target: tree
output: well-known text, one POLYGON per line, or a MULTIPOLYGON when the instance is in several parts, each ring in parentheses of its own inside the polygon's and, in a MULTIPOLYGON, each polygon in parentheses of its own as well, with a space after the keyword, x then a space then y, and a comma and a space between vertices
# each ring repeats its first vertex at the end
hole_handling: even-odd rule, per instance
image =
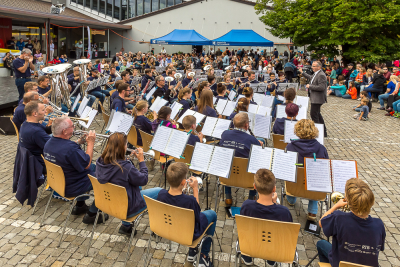
POLYGON ((400 0, 329 0, 325 1, 307 0, 257 0, 256 12, 269 31, 275 36, 282 38, 292 38, 295 45, 301 46, 309 45, 308 50, 315 50, 316 54, 332 57, 340 54, 339 45, 343 46, 341 54, 346 61, 359 61, 363 59, 369 62, 382 62, 400 57, 400 22, 399 18, 400 10, 400 0))

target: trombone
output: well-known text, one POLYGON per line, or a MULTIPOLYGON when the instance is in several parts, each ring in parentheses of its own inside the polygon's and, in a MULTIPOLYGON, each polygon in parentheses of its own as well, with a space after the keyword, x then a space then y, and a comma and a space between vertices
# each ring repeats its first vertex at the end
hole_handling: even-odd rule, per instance
MULTIPOLYGON (((89 132, 80 130, 76 130, 73 132, 73 136, 81 137, 85 135, 86 134, 90 133, 89 132)), ((107 139, 111 136, 109 135, 96 134, 96 140, 97 138, 101 139, 105 139, 109 140, 107 139)), ((80 120, 87 120, 85 119, 89 120, 89 118, 82 119, 78 118, 74 118, 80 120)), ((70 118, 72 119, 71 116, 70 118)))

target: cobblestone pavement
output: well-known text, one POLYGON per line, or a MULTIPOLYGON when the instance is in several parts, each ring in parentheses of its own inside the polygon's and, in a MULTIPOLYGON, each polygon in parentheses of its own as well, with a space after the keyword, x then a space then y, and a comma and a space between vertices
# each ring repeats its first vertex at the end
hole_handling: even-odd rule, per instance
MULTIPOLYGON (((16 136, 6 136, 0 135, 1 152, 0 159, 0 266, 122 266, 126 256, 127 238, 117 233, 121 222, 113 217, 104 224, 98 225, 95 230, 95 239, 86 257, 85 255, 89 241, 87 237, 92 228, 82 223, 82 216, 71 216, 64 239, 58 249, 61 226, 67 216, 69 204, 60 200, 53 199, 47 212, 44 225, 38 225, 50 192, 45 192, 41 198, 37 210, 33 216, 31 206, 21 206, 12 193, 12 175, 17 142, 16 136)), ((329 96, 327 104, 323 105, 323 112, 329 135, 324 142, 332 159, 355 159, 358 163, 359 177, 369 183, 375 195, 376 202, 372 210, 372 215, 381 218, 385 224, 387 233, 385 249, 379 256, 381 266, 400 266, 400 248, 399 244, 400 236, 399 204, 397 195, 400 191, 399 174, 396 169, 400 164, 396 162, 400 155, 399 149, 400 139, 396 137, 400 128, 397 119, 384 117, 384 111, 376 111, 377 103, 374 103, 370 120, 361 122, 353 119, 354 112, 350 108, 358 102, 354 100, 346 100, 329 96)), ((234 266, 233 259, 237 234, 234 220, 227 218, 221 201, 219 210, 215 237, 216 251, 216 266, 234 266)), ((192 266, 184 262, 189 248, 172 243, 172 249, 168 249, 168 241, 163 239, 158 243, 152 243, 150 266, 192 266)), ((133 241, 132 252, 127 266, 142 266, 144 259, 144 253, 150 231, 147 214, 141 221, 138 227, 138 232, 133 241)), ((315 244, 319 239, 301 230, 299 234, 297 247, 301 265, 305 265, 317 253, 315 244)), ((301 223, 303 229, 305 224, 307 203, 303 201, 294 207, 289 207, 295 222, 301 223)), ((160 168, 156 166, 155 170, 150 172, 148 185, 144 188, 151 188, 159 184, 161 176, 160 168)), ((248 191, 240 190, 232 195, 238 206, 248 197, 248 191)), ((215 177, 212 177, 210 187, 210 200, 213 208, 215 203, 215 177)), ((200 192, 201 207, 205 209, 205 192, 200 192)), ((98 131, 102 126, 101 117, 97 116, 99 124, 94 121, 93 125, 98 131)), ((256 266, 265 266, 263 260, 255 260, 256 266)), ((283 183, 278 181, 278 193, 283 183)), ((312 265, 317 266, 318 259, 312 265)), ((93 159, 99 158, 97 153, 93 159)), ((305 91, 299 93, 305 96, 305 91)), ((92 198, 87 203, 92 203, 92 198)), ((288 206, 285 200, 284 205, 288 206)))

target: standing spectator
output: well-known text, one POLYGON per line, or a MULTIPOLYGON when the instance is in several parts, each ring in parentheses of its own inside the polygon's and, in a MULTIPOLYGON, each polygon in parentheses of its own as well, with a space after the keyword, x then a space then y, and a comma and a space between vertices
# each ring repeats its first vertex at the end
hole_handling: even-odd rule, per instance
POLYGON ((162 54, 166 54, 167 53, 165 48, 163 47, 161 51, 162 54))
POLYGON ((82 41, 79 41, 79 42, 75 44, 76 52, 76 59, 80 59, 82 54, 83 49, 83 45, 82 41))
POLYGON ((223 55, 223 67, 224 69, 229 66, 229 61, 230 63, 228 53, 227 51, 230 51, 228 50, 224 52, 223 51, 222 57, 223 55))
POLYGON ((33 47, 35 51, 38 50, 40 51, 41 49, 41 45, 40 40, 39 42, 37 38, 35 38, 33 43, 33 47))
POLYGON ((31 75, 31 70, 34 72, 35 68, 33 64, 33 58, 32 53, 29 49, 25 48, 21 51, 21 55, 13 61, 13 66, 16 78, 15 83, 17 87, 19 95, 19 99, 20 101, 23 97, 24 93, 25 93, 24 88, 25 83, 31 81, 30 77, 31 75))
POLYGON ((16 43, 17 49, 19 49, 21 51, 25 48, 25 44, 22 38, 17 42, 17 45, 16 43))
POLYGON ((49 43, 50 51, 49 60, 51 61, 53 60, 54 52, 54 45, 53 40, 50 40, 50 45, 49 43))
POLYGON ((28 39, 28 43, 26 45, 25 43, 25 48, 27 48, 31 50, 32 53, 33 51, 33 45, 30 39, 28 39))
POLYGON ((3 57, 4 66, 8 69, 10 70, 10 76, 12 79, 13 75, 13 56, 9 53, 11 52, 7 52, 4 58, 3 57))
POLYGON ((11 39, 7 41, 7 48, 11 50, 15 50, 16 49, 15 44, 15 37, 11 37, 11 39))

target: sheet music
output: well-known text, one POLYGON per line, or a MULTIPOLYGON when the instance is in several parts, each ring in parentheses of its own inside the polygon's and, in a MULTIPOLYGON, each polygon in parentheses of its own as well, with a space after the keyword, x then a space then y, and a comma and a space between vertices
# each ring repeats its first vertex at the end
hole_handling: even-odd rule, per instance
POLYGON ((307 115, 309 103, 309 97, 301 96, 297 96, 294 102, 295 103, 299 106, 299 111, 297 116, 296 117, 297 120, 306 119, 307 119, 307 115))
POLYGON ((76 107, 79 102, 80 98, 81 100, 81 95, 79 92, 75 100, 73 105, 71 107, 70 111, 73 112, 75 111, 76 107))
POLYGON ((254 104, 249 104, 248 112, 256 114, 258 109, 258 106, 254 104))
POLYGON ((189 134, 186 132, 173 129, 169 139, 169 141, 164 151, 162 151, 166 154, 179 159, 183 152, 186 146, 187 142, 189 138, 189 134))
POLYGON ((214 130, 212 134, 212 137, 219 139, 221 139, 221 136, 223 132, 229 129, 231 122, 231 120, 222 119, 218 119, 217 124, 215 126, 214 130))
POLYGON ((222 114, 224 116, 225 116, 229 117, 234 111, 236 106, 236 102, 232 101, 228 101, 222 114))
POLYGON ((285 111, 286 105, 276 105, 276 118, 286 118, 287 116, 285 111))
POLYGON ((207 117, 203 126, 202 131, 203 135, 209 136, 213 136, 212 135, 213 132, 218 119, 218 118, 211 117, 207 117))
POLYGON ((305 158, 306 170, 306 174, 307 190, 311 191, 326 192, 332 192, 331 176, 330 161, 329 159, 316 159, 316 161, 312 158, 305 158))
POLYGON ((83 112, 82 111, 82 116, 81 114, 80 118, 86 118, 92 109, 91 108, 91 107, 86 106, 83 112))
POLYGON ((216 111, 219 113, 217 114, 222 114, 228 101, 229 100, 220 99, 219 100, 216 106, 216 111))
POLYGON ((236 94, 236 92, 232 89, 229 94, 228 97, 229 100, 232 101, 233 101, 234 98, 236 94))
POLYGON ((269 110, 270 112, 270 108, 262 106, 259 105, 257 111, 257 113, 256 114, 264 116, 267 116, 268 112, 269 110))
POLYGON ((276 149, 274 149, 274 154, 273 158, 272 171, 277 179, 279 179, 291 182, 296 182, 297 168, 296 164, 297 162, 297 153, 295 152, 287 151, 285 154, 284 150, 276 149))
MULTIPOLYGON (((190 109, 187 109, 183 115, 181 115, 178 121, 178 122, 182 124, 183 118, 188 115, 194 115, 196 112, 190 109)), ((201 122, 196 120, 196 123, 200 123, 201 122)))
POLYGON ((110 127, 112 121, 115 113, 116 111, 113 109, 112 108, 110 115, 109 120, 106 127, 106 131, 108 131, 110 127))
POLYGON ((148 92, 146 96, 146 100, 149 101, 149 100, 153 95, 156 90, 156 87, 153 88, 148 92))
POLYGON ((317 139, 317 140, 320 144, 324 145, 324 124, 319 124, 315 123, 316 128, 318 129, 319 133, 316 139, 317 139))
POLYGON ((168 143, 173 128, 169 128, 165 126, 159 126, 156 131, 152 140, 151 145, 151 149, 161 152, 165 152, 164 151, 168 143))
POLYGON ((277 95, 277 99, 283 102, 287 101, 286 100, 285 97, 284 97, 281 95, 277 95))
POLYGON ((115 112, 113 116, 112 121, 108 129, 111 133, 118 132, 124 133, 127 135, 129 132, 132 126, 134 118, 131 115, 120 112, 115 112))
POLYGON ((255 93, 253 95, 253 99, 258 105, 262 105, 261 104, 264 98, 264 95, 263 94, 255 93))
POLYGON ((347 180, 358 177, 357 174, 356 162, 354 161, 335 160, 331 160, 332 171, 333 191, 336 192, 345 193, 345 187, 347 180))
POLYGON ((233 149, 215 146, 214 150, 209 167, 207 172, 213 175, 219 176, 220 177, 229 178, 232 162, 235 150, 233 149))
POLYGON ((172 113, 171 111, 171 119, 174 120, 175 120, 176 117, 183 105, 177 102, 174 102, 172 106, 171 104, 172 113))
POLYGON ((287 143, 291 143, 291 139, 299 139, 299 137, 295 135, 294 130, 295 124, 298 122, 296 121, 285 120, 284 131, 284 142, 287 143))
POLYGON ((158 98, 155 100, 150 108, 150 110, 155 111, 158 113, 158 112, 161 108, 162 107, 168 103, 168 101, 160 97, 156 97, 158 98))
POLYGON ((270 131, 271 126, 272 118, 271 116, 264 116, 256 114, 255 118, 253 134, 257 137, 259 137, 269 139, 271 130, 270 131))
POLYGON ((265 95, 260 105, 264 106, 269 107, 271 108, 273 104, 274 98, 274 96, 269 95, 265 95))
POLYGON ((196 142, 192 156, 189 169, 203 172, 207 172, 208 170, 209 165, 214 148, 214 146, 205 144, 198 142, 196 142))
POLYGON ((90 111, 86 117, 84 117, 85 119, 88 115, 89 119, 88 123, 82 122, 84 121, 79 121, 80 125, 81 125, 87 129, 89 128, 94 119, 97 114, 98 111, 90 108, 90 111))
POLYGON ((251 152, 249 157, 249 161, 248 168, 247 172, 252 173, 256 173, 258 170, 263 168, 271 170, 271 164, 272 160, 273 148, 271 148, 267 147, 263 149, 261 146, 259 146, 252 144, 251 147, 251 152))
POLYGON ((197 124, 201 122, 206 116, 201 113, 197 112, 196 112, 192 115, 196 118, 196 122, 197 124))
POLYGON ((77 112, 78 116, 81 116, 82 113, 87 105, 87 104, 89 100, 87 97, 83 97, 82 101, 81 102, 80 106, 77 112))
POLYGON ((239 94, 236 100, 236 104, 240 98, 245 98, 245 96, 240 94, 240 96, 239 94))
POLYGON ((213 103, 215 106, 215 103, 217 99, 217 98, 213 96, 213 103))

